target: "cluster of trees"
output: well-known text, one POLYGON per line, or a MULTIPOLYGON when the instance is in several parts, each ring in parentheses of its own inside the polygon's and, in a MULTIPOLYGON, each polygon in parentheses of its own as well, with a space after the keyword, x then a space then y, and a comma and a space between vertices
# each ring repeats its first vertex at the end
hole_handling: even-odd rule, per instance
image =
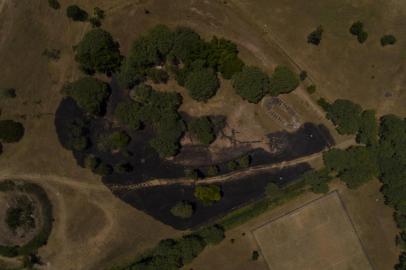
POLYGON ((205 204, 209 205, 215 202, 217 202, 221 200, 222 196, 221 188, 219 186, 215 185, 200 185, 195 188, 194 195, 196 198, 205 204))
POLYGON ((205 116, 204 117, 200 117, 192 120, 188 123, 188 131, 196 138, 197 138, 200 143, 207 145, 211 144, 214 140, 215 140, 216 136, 214 132, 214 126, 209 117, 205 116))
POLYGON ((333 122, 336 127, 337 131, 341 134, 357 134, 357 142, 369 145, 377 144, 378 134, 378 123, 375 116, 375 111, 371 110, 367 110, 363 111, 361 106, 350 101, 349 100, 337 99, 334 103, 330 104, 323 99, 319 99, 319 103, 323 108, 327 112, 326 117, 333 122))
POLYGON ((211 225, 203 228, 192 234, 186 235, 179 239, 169 239, 163 240, 154 248, 141 257, 134 263, 119 270, 154 270, 158 269, 163 270, 176 270, 180 269, 185 265, 189 263, 202 252, 205 247, 210 244, 214 245, 220 242, 224 239, 224 229, 216 225, 211 225))
MULTIPOLYGON (((100 9, 99 7, 95 7, 93 11, 93 16, 89 17, 89 15, 87 11, 81 8, 77 5, 71 5, 67 7, 66 12, 67 17, 74 21, 78 21, 82 22, 87 21, 94 27, 100 27, 101 25, 101 21, 105 18, 105 14, 104 10, 100 9)), ((55 0, 49 0, 49 4, 52 8, 57 9, 61 8, 60 7, 59 3, 55 0)))
POLYGON ((352 24, 349 30, 351 34, 357 36, 357 39, 359 43, 363 43, 367 40, 368 36, 368 33, 364 30, 364 26, 362 22, 361 21, 357 21, 352 24))
POLYGON ((86 33, 83 38, 75 48, 75 60, 80 64, 80 68, 87 74, 93 74, 94 72, 107 73, 111 73, 117 71, 121 65, 122 57, 120 53, 118 42, 114 41, 110 33, 100 28, 95 28, 86 33))
POLYGON ((180 148, 179 141, 185 129, 183 121, 177 110, 181 104, 182 100, 180 94, 173 92, 160 92, 156 91, 150 86, 144 84, 140 84, 130 92, 132 101, 124 101, 118 104, 115 110, 115 116, 120 123, 127 126, 132 129, 137 129, 141 127, 143 122, 152 125, 155 131, 155 137, 150 140, 150 145, 163 157, 174 156, 180 148))
POLYGON ((66 84, 63 89, 64 94, 73 98, 79 106, 87 112, 94 115, 101 115, 105 112, 106 103, 110 95, 110 89, 108 84, 102 81, 92 77, 84 77, 74 82, 66 84))
POLYGON ((250 155, 244 155, 238 158, 239 159, 229 161, 227 164, 227 168, 232 171, 234 170, 248 168, 251 164, 252 159, 250 155))
POLYGON ((241 96, 244 99, 252 103, 257 103, 267 94, 271 94, 272 96, 276 96, 280 94, 288 93, 296 89, 299 84, 299 79, 297 75, 293 73, 290 69, 284 66, 278 66, 270 78, 268 75, 256 67, 246 67, 243 68, 241 72, 235 74, 232 79, 233 81, 233 86, 237 94, 241 96))

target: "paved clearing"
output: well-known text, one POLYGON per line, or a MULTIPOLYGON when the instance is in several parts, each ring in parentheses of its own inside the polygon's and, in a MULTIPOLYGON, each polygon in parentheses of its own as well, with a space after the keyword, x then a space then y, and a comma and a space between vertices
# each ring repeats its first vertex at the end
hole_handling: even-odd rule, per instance
POLYGON ((309 270, 371 270, 372 268, 365 254, 357 234, 345 210, 337 192, 333 192, 277 219, 263 225, 254 231, 254 236, 260 247, 263 255, 270 269, 281 270, 292 270, 296 269, 309 270))

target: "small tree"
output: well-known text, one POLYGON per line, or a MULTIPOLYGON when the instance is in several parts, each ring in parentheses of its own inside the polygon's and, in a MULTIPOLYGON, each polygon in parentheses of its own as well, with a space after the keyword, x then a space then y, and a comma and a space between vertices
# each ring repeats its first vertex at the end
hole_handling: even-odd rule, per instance
POLYGON ((318 26, 317 29, 312 32, 308 35, 307 42, 314 45, 318 46, 320 43, 322 38, 323 30, 322 26, 318 26))
POLYGON ((116 108, 114 112, 114 116, 119 120, 121 124, 127 125, 130 128, 134 130, 138 130, 141 126, 141 118, 142 120, 141 111, 141 107, 139 103, 131 101, 124 101, 120 103, 119 103, 116 108))
POLYGON ((16 96, 16 90, 13 88, 1 88, 0 91, 0 99, 4 99, 15 98, 16 96))
POLYGON ((108 141, 109 144, 111 149, 113 150, 117 150, 121 149, 125 147, 130 143, 131 139, 131 138, 126 132, 122 131, 115 131, 109 136, 108 141))
POLYGON ((304 71, 304 70, 300 72, 299 77, 301 81, 307 80, 306 79, 308 75, 307 76, 307 71, 304 71))
POLYGON ((316 85, 313 84, 309 86, 306 88, 306 91, 310 94, 312 94, 316 92, 316 85))
POLYGON ((217 90, 219 87, 219 81, 216 75, 212 70, 208 69, 198 69, 200 70, 193 71, 188 75, 186 80, 185 85, 191 97, 196 100, 205 102, 216 94, 217 90))
POLYGON ((117 164, 114 166, 114 171, 117 173, 123 174, 124 173, 128 173, 133 171, 133 167, 130 163, 126 162, 122 162, 117 164))
POLYGON ((207 169, 207 176, 213 177, 214 176, 218 175, 219 171, 219 170, 218 166, 214 165, 210 166, 207 169))
POLYGON ((215 139, 215 135, 213 129, 213 125, 208 117, 201 117, 191 121, 188 125, 188 129, 192 134, 194 136, 202 143, 206 145, 208 145, 212 143, 215 139))
POLYGON ((1 120, 0 123, 0 138, 1 142, 6 143, 14 143, 20 141, 24 134, 24 128, 22 124, 18 122, 16 122, 12 120, 1 120))
POLYGON ((232 171, 236 170, 238 167, 238 163, 236 161, 232 160, 228 162, 227 163, 227 168, 232 171))
POLYGON ((167 83, 169 76, 167 72, 165 70, 161 69, 152 68, 147 71, 147 75, 153 82, 157 84, 160 83, 167 83))
POLYGON ((237 161, 240 168, 248 168, 250 166, 251 162, 251 156, 249 155, 245 155, 241 157, 237 160, 237 161))
POLYGON ((113 168, 109 165, 103 162, 102 162, 92 171, 96 174, 102 176, 107 176, 112 174, 113 172, 113 168))
POLYGON ((196 187, 194 192, 194 196, 205 204, 211 205, 214 202, 220 201, 222 196, 220 187, 216 185, 210 185, 204 186, 200 185, 196 187))
POLYGON ((86 21, 88 17, 88 13, 84 10, 79 7, 80 6, 75 5, 71 5, 69 6, 68 6, 66 11, 67 17, 68 17, 74 21, 86 21))
POLYGON ((179 202, 174 206, 170 209, 171 214, 182 219, 186 219, 190 218, 193 214, 194 211, 191 203, 184 201, 180 202, 179 202))
POLYGON ((255 250, 252 252, 251 259, 254 261, 258 260, 259 256, 259 252, 256 250, 255 250))
POLYGON ((233 81, 233 86, 237 94, 246 100, 252 103, 258 103, 264 96, 264 95, 268 93, 269 89, 269 79, 268 75, 263 72, 258 68, 254 67, 244 67, 241 72, 235 74, 232 79, 233 81))
POLYGON ((381 39, 380 41, 382 46, 393 45, 395 44, 397 40, 396 40, 395 36, 391 35, 384 35, 381 39))
POLYGON ((59 9, 60 7, 60 2, 59 4, 58 0, 48 0, 49 6, 54 9, 59 9))
POLYGON ((203 239, 206 244, 210 244, 214 245, 220 243, 225 237, 223 228, 217 225, 211 225, 213 226, 209 226, 205 227, 197 232, 197 235, 203 239))

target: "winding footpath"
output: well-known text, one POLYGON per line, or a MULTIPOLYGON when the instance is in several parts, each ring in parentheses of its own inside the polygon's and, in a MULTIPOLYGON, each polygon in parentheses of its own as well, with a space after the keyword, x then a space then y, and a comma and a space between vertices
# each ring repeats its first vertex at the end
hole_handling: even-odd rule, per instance
MULTIPOLYGON (((199 185, 221 183, 233 181, 240 179, 242 177, 249 176, 271 171, 275 169, 281 169, 297 165, 303 163, 312 161, 322 157, 323 153, 330 149, 326 149, 322 151, 311 155, 310 155, 287 161, 276 163, 269 164, 250 167, 246 169, 242 170, 235 171, 225 174, 213 177, 198 180, 186 178, 168 179, 155 179, 147 181, 142 183, 129 185, 121 185, 117 184, 111 185, 108 187, 114 191, 125 191, 136 190, 153 187, 173 185, 186 185, 184 186, 199 185)), ((341 149, 345 149, 357 143, 353 140, 355 139, 351 139, 343 142, 334 146, 333 148, 341 149)))

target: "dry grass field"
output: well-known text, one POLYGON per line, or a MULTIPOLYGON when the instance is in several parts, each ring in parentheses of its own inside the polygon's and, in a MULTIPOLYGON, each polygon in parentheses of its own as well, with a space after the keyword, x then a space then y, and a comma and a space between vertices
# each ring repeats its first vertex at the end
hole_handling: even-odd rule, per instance
POLYGON ((238 0, 229 1, 240 9, 242 14, 253 24, 263 31, 264 38, 278 45, 301 69, 306 70, 317 86, 320 94, 329 99, 346 98, 361 104, 366 108, 377 109, 380 114, 395 113, 406 115, 405 103, 406 99, 406 93, 404 86, 406 80, 404 63, 405 57, 406 40, 404 40, 406 19, 406 5, 405 1, 361 0, 341 1, 337 0, 309 1, 284 0, 278 1, 257 0, 257 1, 238 0), (361 20, 364 24, 369 36, 367 41, 362 45, 357 42, 356 38, 349 33, 349 28, 356 20, 361 20), (307 35, 320 25, 325 29, 320 46, 314 46, 307 43, 307 35), (399 39, 395 46, 382 47, 379 42, 380 38, 389 32, 399 39))
POLYGON ((291 270, 300 268, 307 270, 321 269, 342 270, 372 270, 371 266, 364 252, 355 230, 340 200, 338 193, 334 192, 316 200, 265 224, 254 230, 253 234, 270 269, 287 270, 291 270))
MULTIPOLYGON (((45 264, 43 269, 74 270, 99 270, 130 259, 165 238, 182 234, 115 198, 96 176, 78 167, 70 151, 63 149, 57 138, 54 125, 54 113, 62 97, 60 90, 64 82, 82 77, 73 60, 72 48, 89 28, 88 24, 71 22, 65 16, 65 6, 74 2, 90 11, 95 5, 105 9, 107 17, 102 25, 119 41, 123 54, 127 53, 132 41, 151 26, 160 23, 191 26, 205 37, 218 35, 235 41, 241 49, 241 57, 248 63, 258 65, 270 73, 277 64, 292 65, 284 53, 271 41, 272 37, 306 70, 320 88, 320 93, 331 99, 339 97, 350 98, 368 107, 379 107, 381 113, 396 111, 405 113, 406 93, 401 89, 403 64, 405 55, 400 54, 406 43, 401 40, 403 6, 402 2, 362 1, 376 11, 364 15, 371 42, 361 47, 347 33, 348 24, 359 17, 346 2, 334 0, 312 2, 287 0, 270 1, 260 0, 253 1, 135 0, 61 0, 62 10, 51 10, 45 0, 0 1, 0 51, 1 73, 0 86, 17 88, 17 98, 12 100, 0 100, 1 118, 21 121, 25 127, 25 137, 17 144, 6 145, 0 158, 0 179, 25 179, 42 185, 53 202, 55 221, 48 245, 38 251, 45 264), (319 24, 326 25, 326 35, 320 48, 309 47, 305 42, 306 34, 319 24), (376 41, 380 34, 387 31, 400 37, 396 47, 382 49, 376 41), (41 55, 45 49, 61 49, 61 59, 54 63, 41 55), (380 103, 387 88, 392 90, 393 96, 380 103), (263 24, 268 24, 273 34, 264 32, 263 24), (341 2, 344 11, 336 15, 334 11, 342 9, 341 2), (151 14, 144 14, 147 8, 151 14), (381 21, 383 14, 388 17, 381 21), (302 7, 305 2, 310 6, 302 7)), ((371 192, 357 194, 340 187, 342 197, 348 207, 352 219, 375 269, 389 269, 396 259, 397 253, 393 238, 396 232, 390 210, 383 205, 377 184, 364 187, 371 192)), ((268 269, 262 257, 255 263, 249 260, 252 250, 258 248, 250 231, 264 222, 293 209, 316 197, 313 193, 306 195, 228 233, 227 240, 218 246, 207 249, 190 267, 196 270, 215 269, 268 269), (230 238, 236 239, 231 245, 230 238)), ((239 126, 253 127, 249 135, 279 130, 279 126, 271 120, 263 109, 243 102, 231 93, 231 87, 225 86, 207 105, 211 112, 225 112, 239 126)), ((323 123, 331 128, 312 98, 302 88, 284 97, 301 116, 304 121, 323 123)), ((182 109, 194 115, 205 114, 206 110, 189 101, 182 109)), ((337 141, 345 140, 332 131, 337 141)))

